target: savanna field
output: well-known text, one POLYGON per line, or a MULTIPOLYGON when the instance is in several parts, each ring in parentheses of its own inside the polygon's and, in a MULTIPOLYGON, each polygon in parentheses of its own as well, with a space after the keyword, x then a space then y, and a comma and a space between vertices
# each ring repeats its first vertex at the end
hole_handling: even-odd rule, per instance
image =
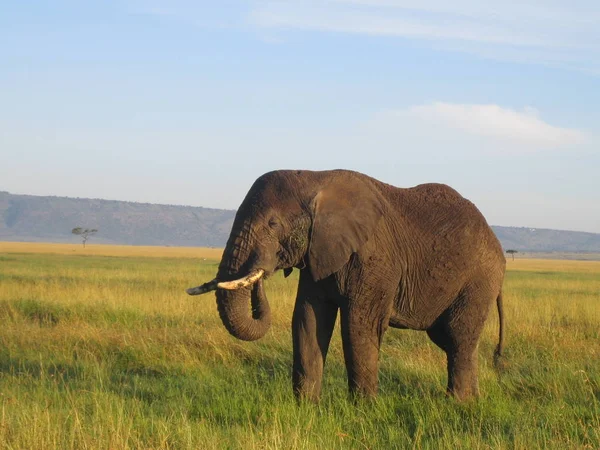
POLYGON ((600 449, 600 262, 509 259, 505 284, 506 356, 499 371, 493 368, 492 357, 498 334, 498 321, 495 307, 489 317, 479 350, 481 398, 463 405, 445 397, 446 375, 444 355, 422 332, 389 329, 385 337, 380 360, 380 395, 375 401, 354 403, 348 398, 339 331, 334 336, 326 367, 321 404, 296 404, 291 391, 291 321, 298 271, 287 279, 278 273, 265 283, 273 312, 273 325, 265 338, 248 344, 229 336, 218 318, 214 294, 189 298, 184 289, 214 278, 221 252, 215 249, 62 245, 48 244, 0 243, 0 449, 112 449, 131 448, 182 449, 261 448, 273 449, 394 448, 519 448, 600 449))

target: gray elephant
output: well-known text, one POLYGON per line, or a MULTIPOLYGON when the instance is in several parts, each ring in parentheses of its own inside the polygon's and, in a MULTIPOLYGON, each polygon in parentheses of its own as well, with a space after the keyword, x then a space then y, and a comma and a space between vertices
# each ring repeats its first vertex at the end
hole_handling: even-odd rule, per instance
POLYGON ((368 396, 375 395, 378 387, 378 357, 383 336, 388 327, 425 330, 433 342, 446 353, 448 378, 447 392, 461 400, 478 395, 477 357, 478 341, 491 306, 496 301, 500 322, 500 334, 495 356, 501 356, 503 337, 502 288, 505 269, 505 259, 500 243, 478 209, 449 186, 438 184, 425 184, 405 189, 397 188, 356 172, 340 170, 318 172, 282 170, 267 173, 256 180, 239 208, 215 280, 187 290, 190 296, 216 290, 218 310, 224 325, 233 336, 248 341, 262 338, 270 327, 270 310, 262 281, 280 269, 287 277, 294 267, 301 271, 292 323, 293 345, 293 389, 296 397, 317 401, 320 394, 323 369, 334 325, 339 311, 344 355, 350 393, 368 396))

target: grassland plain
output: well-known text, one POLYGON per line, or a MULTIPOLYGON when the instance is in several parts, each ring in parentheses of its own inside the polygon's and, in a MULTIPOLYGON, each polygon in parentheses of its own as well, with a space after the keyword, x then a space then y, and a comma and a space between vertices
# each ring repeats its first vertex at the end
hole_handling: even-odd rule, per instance
POLYGON ((491 313, 479 350, 481 399, 462 405, 444 396, 446 378, 443 354, 421 331, 389 330, 383 343, 380 366, 380 394, 376 401, 355 404, 348 399, 339 332, 334 336, 326 368, 323 398, 318 406, 294 403, 290 383, 291 349, 290 321, 295 294, 296 274, 285 280, 279 273, 266 283, 274 315, 271 331, 259 342, 245 343, 228 336, 218 317, 213 295, 190 299, 183 289, 214 277, 220 252, 216 249, 198 249, 94 246, 0 243, 0 448, 54 449, 119 448, 204 449, 239 448, 520 448, 600 448, 600 262, 531 260, 509 261, 505 290, 505 309, 507 324, 506 359, 499 374, 492 368, 492 354, 497 338, 497 316, 491 313))

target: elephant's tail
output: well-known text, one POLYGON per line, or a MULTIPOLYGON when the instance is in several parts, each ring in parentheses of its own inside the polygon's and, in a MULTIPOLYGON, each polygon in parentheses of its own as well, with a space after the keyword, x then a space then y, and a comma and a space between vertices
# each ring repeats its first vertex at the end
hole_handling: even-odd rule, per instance
POLYGON ((497 309, 499 318, 499 341, 494 353, 494 364, 497 369, 500 365, 500 360, 503 355, 504 339, 504 322, 503 303, 502 290, 498 296, 496 301, 497 305, 497 309))

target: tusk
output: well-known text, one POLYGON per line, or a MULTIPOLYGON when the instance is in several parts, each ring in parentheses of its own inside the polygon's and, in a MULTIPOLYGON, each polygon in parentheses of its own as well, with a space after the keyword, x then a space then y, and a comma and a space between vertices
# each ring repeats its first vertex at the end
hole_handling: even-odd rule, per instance
POLYGON ((186 292, 190 295, 198 295, 206 293, 217 289, 218 282, 216 278, 211 281, 206 283, 202 285, 187 289, 186 292))
POLYGON ((199 295, 218 289, 216 288, 227 290, 237 290, 252 285, 264 275, 264 269, 258 269, 251 272, 246 276, 236 280, 224 282, 219 282, 216 278, 199 286, 187 289, 186 292, 190 295, 199 295))
POLYGON ((220 289, 231 290, 235 290, 250 286, 260 279, 264 274, 264 269, 258 269, 251 272, 246 276, 242 278, 236 280, 224 282, 218 282, 216 286, 220 289))

